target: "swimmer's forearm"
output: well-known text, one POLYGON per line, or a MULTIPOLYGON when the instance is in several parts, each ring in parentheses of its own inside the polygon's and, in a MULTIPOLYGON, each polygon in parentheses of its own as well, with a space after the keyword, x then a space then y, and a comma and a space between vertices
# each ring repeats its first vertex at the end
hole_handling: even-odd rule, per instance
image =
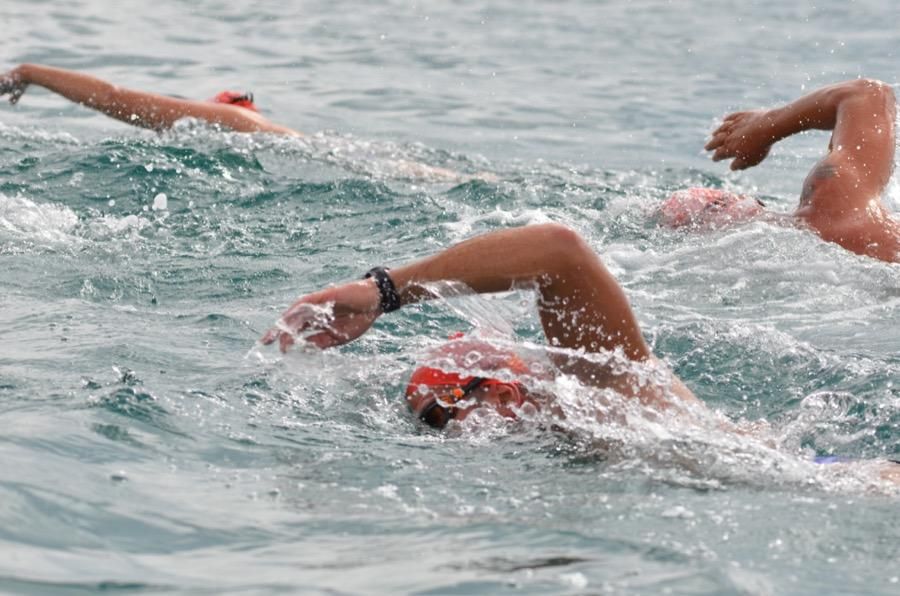
POLYGON ((92 107, 105 96, 109 95, 114 91, 114 86, 100 79, 83 73, 37 64, 22 64, 16 71, 23 81, 29 84, 41 86, 74 102, 92 107))
POLYGON ((390 273, 397 288, 401 290, 401 299, 404 304, 418 301, 429 296, 418 284, 446 280, 460 281, 480 293, 502 292, 512 289, 515 284, 532 282, 551 273, 554 268, 560 267, 571 254, 555 255, 553 249, 563 244, 557 239, 560 234, 575 234, 561 226, 549 224, 503 230, 478 236, 451 247, 437 254, 401 267, 392 269, 390 273))
MULTIPOLYGON (((590 274, 585 270, 591 265, 603 266, 598 257, 577 233, 565 226, 557 224, 540 224, 496 231, 474 237, 426 258, 391 270, 390 274, 401 295, 401 300, 404 304, 426 299, 430 296, 419 284, 448 280, 460 281, 480 294, 509 291, 519 284, 533 284, 550 298, 553 291, 564 291, 558 286, 573 277, 581 278, 590 274)), ((618 287, 610 274, 606 281, 618 287)))
POLYGON ((862 98, 867 94, 880 92, 884 83, 867 79, 858 79, 827 86, 812 92, 784 106, 769 110, 766 115, 771 131, 773 143, 793 135, 808 130, 833 130, 840 115, 841 108, 849 101, 862 98))
POLYGON ((642 360, 650 355, 627 299, 619 284, 590 247, 576 232, 559 224, 545 224, 492 232, 466 241, 428 258, 391 270, 390 274, 404 304, 427 299, 430 295, 419 284, 444 280, 460 281, 479 293, 505 292, 520 284, 533 284, 539 295, 538 306, 545 334, 555 346, 593 350, 622 348, 631 359, 642 360))
POLYGON ((131 125, 158 130, 170 128, 180 119, 190 117, 240 132, 266 132, 285 135, 302 136, 300 132, 272 123, 257 113, 232 106, 202 101, 188 100, 116 86, 93 76, 69 70, 34 64, 23 64, 14 71, 23 83, 41 86, 74 102, 96 110, 131 125))
POLYGON ((177 118, 161 109, 158 95, 122 88, 90 75, 74 71, 37 64, 23 64, 17 70, 23 81, 43 87, 74 102, 99 111, 109 116, 133 125, 156 129, 169 127, 177 118))

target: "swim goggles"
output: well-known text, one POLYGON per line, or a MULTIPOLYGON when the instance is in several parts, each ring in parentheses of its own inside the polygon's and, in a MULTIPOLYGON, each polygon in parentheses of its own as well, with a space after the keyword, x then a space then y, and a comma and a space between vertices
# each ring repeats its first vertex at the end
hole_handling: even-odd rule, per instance
POLYGON ((459 409, 455 404, 466 399, 475 389, 488 383, 490 379, 479 377, 474 377, 463 385, 455 387, 445 394, 439 395, 419 413, 419 419, 435 429, 442 429, 453 419, 457 416, 459 409))

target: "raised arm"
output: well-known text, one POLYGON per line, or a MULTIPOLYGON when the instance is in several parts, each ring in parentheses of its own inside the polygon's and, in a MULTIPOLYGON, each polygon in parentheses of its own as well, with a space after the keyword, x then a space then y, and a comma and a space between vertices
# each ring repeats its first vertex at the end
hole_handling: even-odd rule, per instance
MULTIPOLYGON (((419 284, 444 280, 460 281, 480 293, 507 291, 517 284, 533 283, 538 293, 538 305, 544 331, 551 345, 593 352, 621 348, 629 359, 646 360, 651 353, 641 334, 637 321, 620 286, 584 240, 572 230, 558 224, 544 224, 489 233, 466 241, 425 259, 391 269, 389 274, 398 292, 401 304, 413 303, 431 297, 419 284)), ((311 333, 306 340, 322 348, 345 343, 363 334, 381 313, 379 289, 371 278, 330 288, 302 297, 284 313, 278 327, 269 331, 261 340, 267 344, 279 341, 283 351, 294 343, 294 333, 311 333), (330 304, 333 311, 325 314, 320 307, 330 304)))
POLYGON ((773 144, 793 134, 812 129, 833 130, 828 155, 815 166, 804 184, 801 206, 810 205, 814 210, 828 209, 842 212, 865 205, 871 198, 878 197, 890 178, 893 166, 895 105, 893 90, 882 82, 866 79, 858 79, 821 88, 783 107, 730 114, 714 132, 705 149, 714 151, 712 158, 716 161, 732 159, 730 169, 737 170, 757 165, 766 157, 773 144))
POLYGON ((109 116, 132 125, 158 130, 170 128, 177 120, 187 117, 195 118, 240 132, 268 132, 280 134, 300 134, 291 129, 272 123, 258 113, 231 105, 175 98, 153 93, 122 88, 87 74, 37 64, 24 64, 0 76, 0 95, 9 94, 9 103, 16 104, 30 84, 41 86, 74 102, 99 111, 109 116))

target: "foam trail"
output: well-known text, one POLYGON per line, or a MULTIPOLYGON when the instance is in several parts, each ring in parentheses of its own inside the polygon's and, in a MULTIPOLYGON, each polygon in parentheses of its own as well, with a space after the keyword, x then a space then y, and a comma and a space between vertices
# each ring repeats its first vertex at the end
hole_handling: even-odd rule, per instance
POLYGON ((23 196, 10 197, 0 193, 0 239, 16 243, 24 241, 30 243, 48 245, 71 244, 74 237, 72 233, 78 224, 78 218, 74 212, 66 206, 50 203, 38 204, 23 196))

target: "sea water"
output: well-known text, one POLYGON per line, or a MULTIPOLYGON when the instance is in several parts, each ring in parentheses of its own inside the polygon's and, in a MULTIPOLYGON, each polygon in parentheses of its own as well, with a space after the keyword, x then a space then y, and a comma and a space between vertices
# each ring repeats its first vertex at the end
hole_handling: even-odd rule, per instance
MULTIPOLYGON (((228 88, 253 91, 265 116, 308 134, 300 139, 226 133, 188 122, 163 135, 134 129, 33 87, 16 107, 0 106, 0 578, 3 593, 158 593, 895 594, 900 590, 898 493, 867 466, 812 465, 813 455, 835 454, 867 461, 900 456, 900 267, 849 254, 803 230, 758 223, 700 234, 658 228, 652 211, 672 190, 700 184, 754 193, 776 210, 790 212, 805 174, 827 145, 827 134, 811 133, 783 142, 761 167, 736 175, 700 150, 717 118, 729 110, 776 105, 824 84, 864 75, 897 84, 897 10, 875 1, 799 3, 635 2, 286 2, 282 3, 7 1, 0 8, 2 69, 30 61, 86 71, 121 85, 201 99, 228 88), (547 356, 528 290, 492 297, 447 297, 385 316, 357 343, 325 353, 301 349, 284 356, 255 342, 295 297, 330 283, 357 278, 373 265, 394 265, 493 229, 550 221, 566 224, 582 233, 624 286, 653 350, 711 407, 690 425, 645 415, 612 396, 620 418, 527 419, 510 425, 489 415, 440 435, 415 424, 399 395, 414 364, 452 332, 493 329, 529 355, 547 356)), ((570 413, 591 412, 596 395, 570 378, 550 386, 570 413)), ((885 199, 896 210, 899 194, 892 184, 885 199)))

